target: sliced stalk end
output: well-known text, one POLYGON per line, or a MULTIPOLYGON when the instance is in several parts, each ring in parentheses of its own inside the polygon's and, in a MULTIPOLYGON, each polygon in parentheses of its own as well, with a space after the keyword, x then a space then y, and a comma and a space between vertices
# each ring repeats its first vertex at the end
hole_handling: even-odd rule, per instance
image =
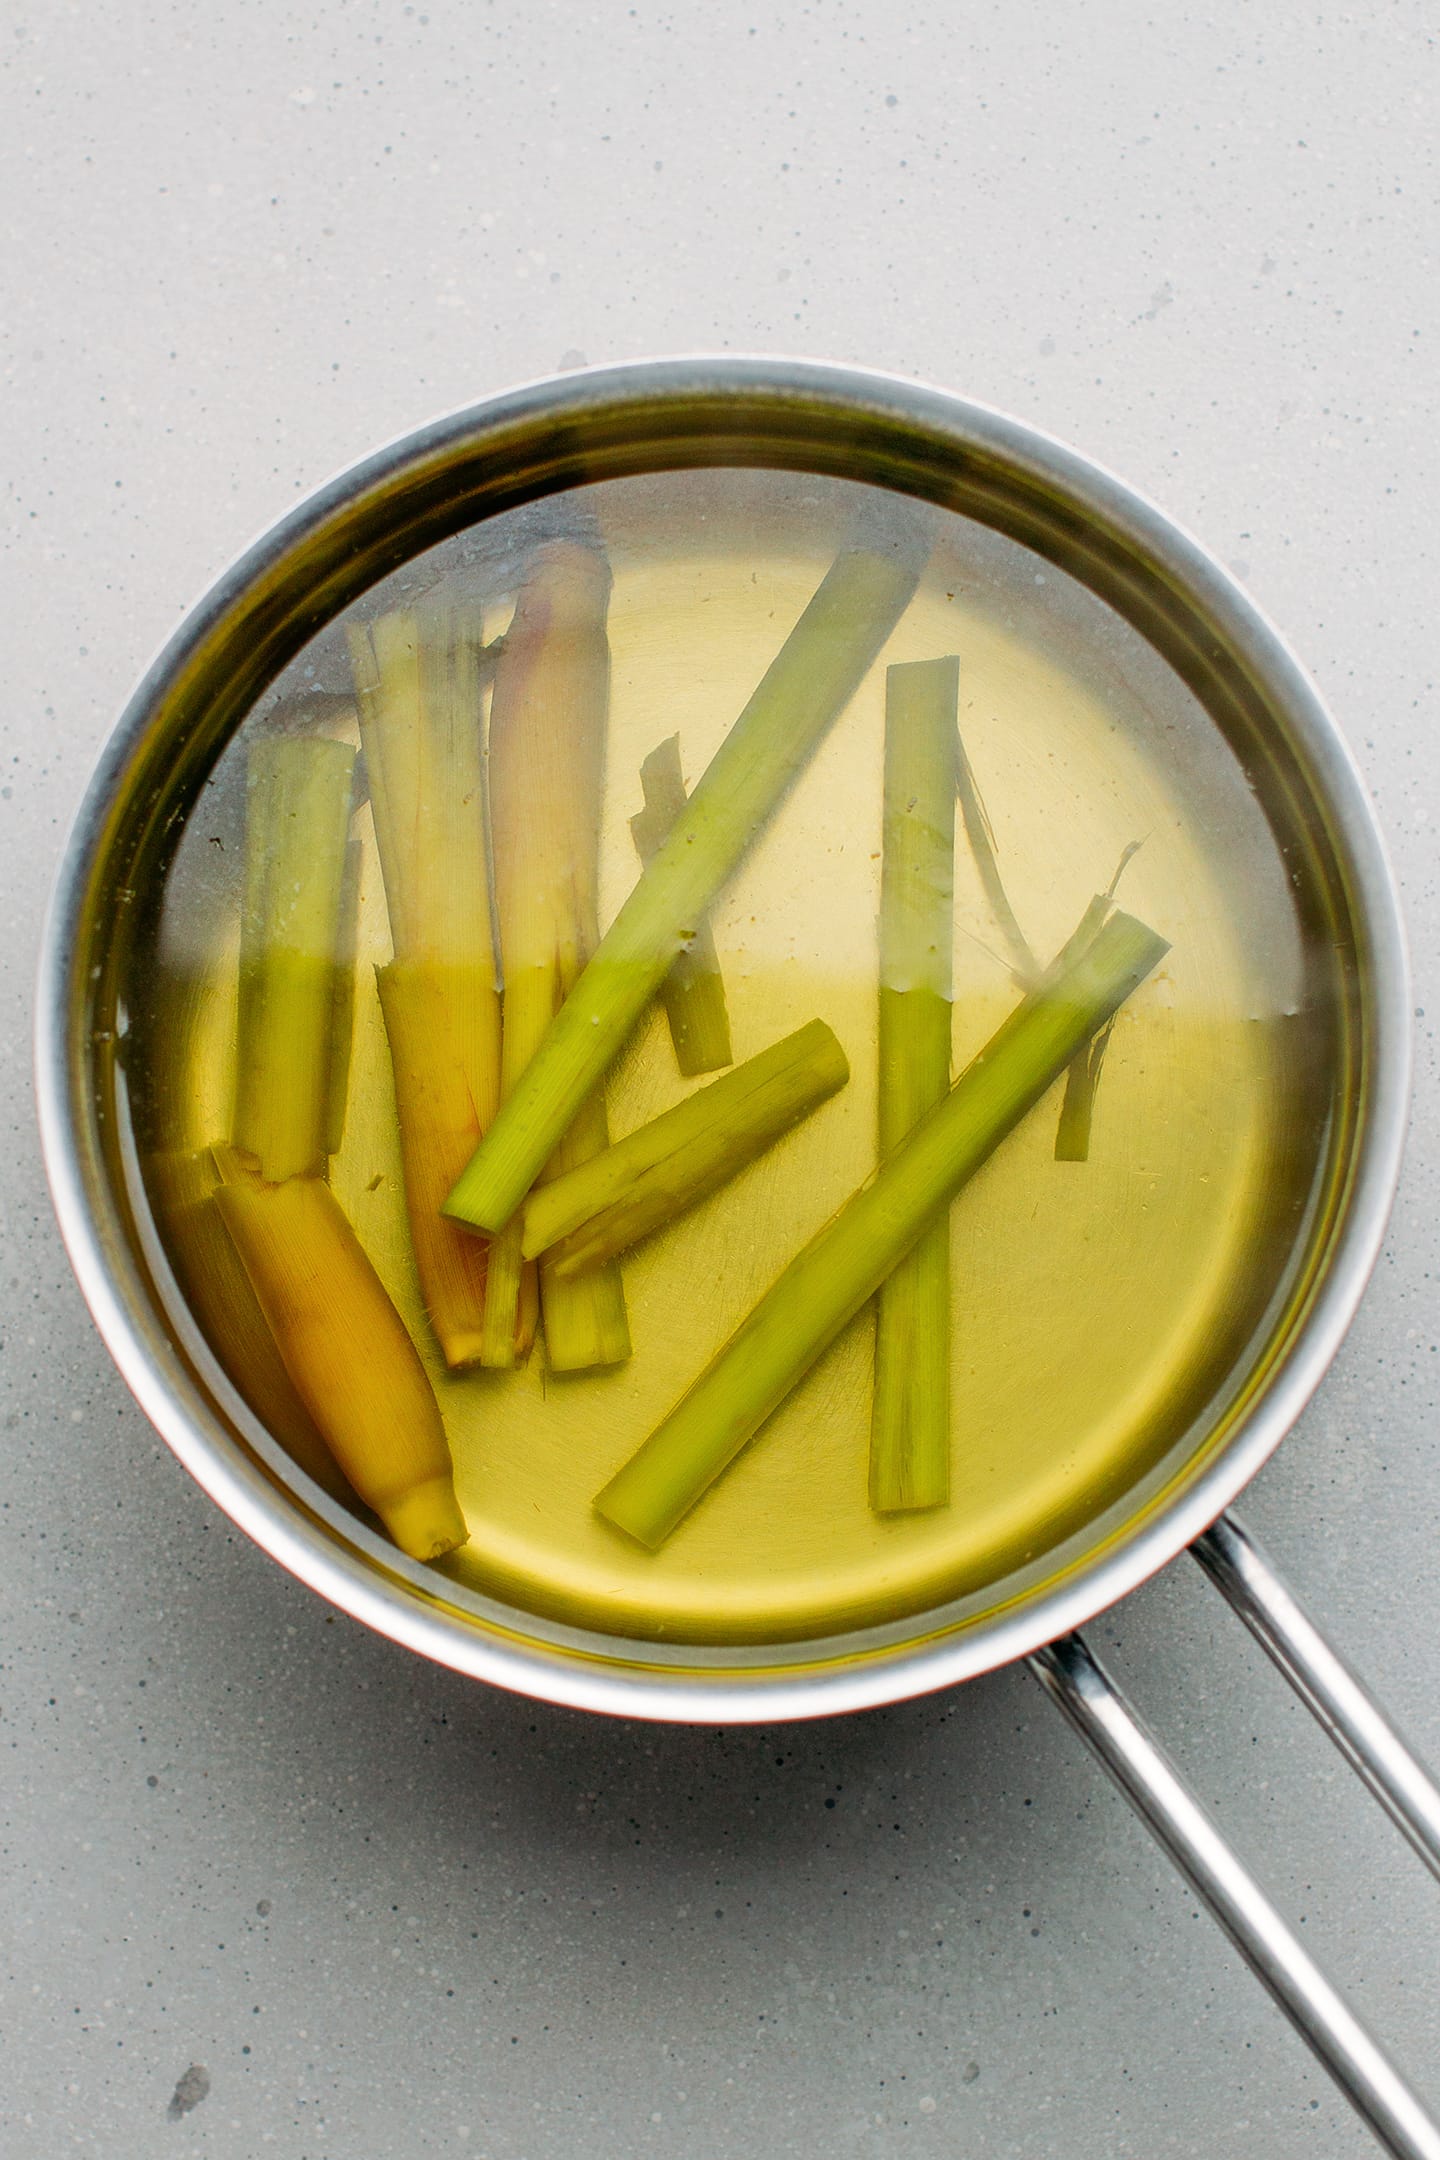
POLYGON ((734 1060, 724 988, 712 932, 707 922, 695 933, 665 979, 661 994, 679 1070, 684 1077, 697 1077, 723 1069, 734 1060))
POLYGON ((618 1267, 612 1263, 580 1279, 566 1278, 542 1262, 539 1274, 546 1361, 551 1371, 563 1374, 612 1368, 626 1363, 633 1354, 622 1280, 618 1267))
POLYGON ((533 1338, 538 1295, 534 1267, 522 1257, 518 1221, 502 1230, 488 1245, 483 1315, 475 1363, 491 1370, 512 1370, 525 1361, 533 1338))

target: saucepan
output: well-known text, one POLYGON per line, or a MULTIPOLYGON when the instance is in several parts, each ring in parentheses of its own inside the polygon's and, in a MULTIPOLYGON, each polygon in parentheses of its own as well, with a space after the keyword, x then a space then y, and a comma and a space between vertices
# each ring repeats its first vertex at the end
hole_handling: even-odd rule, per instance
MULTIPOLYGON (((1078 1631, 1188 1547, 1431 1868, 1440 1873, 1440 1793, 1353 1673, 1320 1634, 1229 1508, 1295 1421, 1338 1347, 1378 1253, 1399 1168, 1410 1062, 1406 962, 1396 895, 1364 788, 1334 722, 1280 637, 1218 564, 1147 502, 1069 449, 998 413, 912 383, 820 364, 700 357, 588 371, 518 389, 428 426, 334 480, 269 532, 208 593, 142 682, 104 752, 65 851, 45 939, 38 1018, 38 1094, 45 1159, 64 1239, 98 1328, 140 1405, 191 1474, 255 1543, 333 1603, 421 1655, 495 1685, 596 1712, 716 1724, 832 1715, 918 1695, 1024 1659, 1389 2152, 1440 2160, 1440 2131, 1184 1786, 1078 1631), (147 941, 203 916, 228 843, 221 775, 252 717, 280 696, 343 703, 331 666, 337 621, 436 562, 484 562, 488 535, 594 498, 642 533, 682 502, 696 534, 784 528, 798 550, 855 488, 940 532, 929 603, 954 607, 970 744, 1029 761, 1037 798, 1065 785, 1064 731, 1081 708, 1109 711, 1144 771, 1176 783, 1134 793, 1129 895, 1200 835, 1271 989, 1252 1012, 1232 1012, 1201 1102, 1174 1053, 1172 1098, 1197 1135, 1185 1158, 1193 1210, 1170 1242, 1212 1236, 1215 1259, 1183 1388, 1149 1400, 1150 1442, 1089 1466, 1066 1462, 1063 1431, 1044 1439, 1059 1465, 1026 1520, 990 1534, 978 1482, 962 1566, 935 1527, 877 1531, 853 1580, 813 1571, 799 1603, 663 1604, 630 1589, 540 1580, 498 1533, 469 1566, 409 1561, 335 1483, 284 1447, 223 1362, 157 1219, 132 1101, 147 941), (1221 1239, 1208 1164, 1255 1161, 1270 1147, 1264 1238, 1221 1239), (1260 1040, 1288 1042, 1286 1098, 1255 1084, 1260 1040), (1041 670, 1047 733, 1035 734, 1030 661, 1041 670)), ((1142 1137, 1124 1141, 1125 1052, 1099 1100, 1130 1180, 1115 1206, 1155 1258, 1155 1303, 1164 1299, 1165 1239, 1146 1215, 1159 1186, 1142 1137)), ((698 713, 726 697, 730 658, 719 648, 652 696, 658 733, 668 699, 698 713)), ((838 897, 871 832, 862 763, 828 840, 838 897)), ((843 1352, 830 1386, 809 1398, 811 1449, 848 1416, 843 1352)), ((540 1475, 550 1475, 580 1395, 546 1397, 540 1475)), ((1065 1293, 1040 1270, 1016 1296, 1032 1312, 1065 1293)), ((657 608, 694 612, 695 594, 656 573, 657 608)), ((733 1482, 772 1474, 785 1450, 764 1442, 733 1482)), ((1035 1388, 1037 1427, 1083 1383, 1074 1367, 1060 1396, 1035 1388)), ((999 1324, 971 1362, 1003 1370, 1009 1337, 999 1324)), ((757 585, 749 636, 786 612, 757 585)), ((1045 857, 1063 858, 1076 819, 1053 816, 1045 857)), ((1197 950, 1208 934, 1201 881, 1189 887, 1197 950)), ((808 1503, 781 1479, 774 1512, 793 1516, 808 1503)), ((796 920, 830 904, 791 884, 796 920)), ((971 1450, 977 1481, 988 1474, 979 1412, 971 1450)), ((996 1200, 977 1186, 975 1220, 996 1200)))

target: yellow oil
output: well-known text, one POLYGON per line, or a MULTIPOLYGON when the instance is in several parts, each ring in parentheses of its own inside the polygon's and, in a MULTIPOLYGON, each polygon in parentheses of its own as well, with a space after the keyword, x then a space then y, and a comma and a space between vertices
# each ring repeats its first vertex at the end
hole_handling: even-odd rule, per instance
MULTIPOLYGON (((1031 554, 953 516, 927 512, 935 544, 921 587, 874 669, 713 911, 738 1060, 817 1015, 834 1027, 852 1063, 850 1085, 737 1180, 623 1263, 635 1356, 611 1374, 550 1376, 539 1348, 523 1372, 447 1377, 430 1341, 410 1259, 388 1059, 372 970, 389 956, 384 896, 366 815, 349 1115, 331 1181, 429 1363, 442 1406, 471 1539, 445 1572, 492 1597, 603 1631, 680 1642, 743 1643, 830 1634, 1000 1584, 1125 1494, 1203 1413, 1291 1262, 1299 1209, 1315 1171, 1325 1104, 1315 1054, 1323 1040, 1280 852, 1233 758, 1182 684, 1092 596, 1031 554), (950 1506, 928 1514, 877 1520, 866 1504, 872 1320, 862 1313, 657 1556, 641 1551, 594 1515, 592 1498, 666 1413, 802 1243, 873 1169, 884 664, 953 652, 961 657, 961 726, 1014 910, 1042 959, 1058 947, 1133 841, 1120 899, 1171 941, 1170 958, 1122 1012, 1109 1048, 1087 1163, 1053 1160, 1058 1087, 993 1157, 953 1207, 953 1462, 950 1506)), ((864 490, 740 472, 605 484, 585 492, 611 551, 613 680, 602 846, 602 921, 615 911, 639 871, 627 821, 640 805, 640 760, 677 730, 688 780, 697 779, 825 571, 864 490)), ((233 1053, 239 746, 200 797, 172 869, 147 1009, 166 1014, 165 984, 183 983, 193 1024, 135 1031, 166 1148, 200 1146, 228 1130, 233 1053)), ((964 838, 957 839, 953 1045, 957 1071, 991 1034, 1018 996, 964 838)), ((607 1108, 617 1137, 703 1083, 680 1079, 662 1016, 650 1015, 609 1080, 607 1108)), ((499 521, 411 572, 469 581, 502 619, 521 542, 499 521)), ((246 729, 312 709, 344 727, 342 645, 327 632, 246 729)), ((161 1179, 151 1197, 167 1234, 161 1179)))

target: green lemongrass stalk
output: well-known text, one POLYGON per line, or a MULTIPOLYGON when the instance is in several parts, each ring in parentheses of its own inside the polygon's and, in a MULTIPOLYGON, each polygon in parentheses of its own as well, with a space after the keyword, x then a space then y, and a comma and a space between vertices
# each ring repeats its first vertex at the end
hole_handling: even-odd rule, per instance
MULTIPOLYGON (((495 671, 489 742, 491 821, 503 979, 502 1104, 515 1100, 563 1002, 598 943, 598 849, 609 692, 609 650, 606 625, 611 572, 598 548, 570 539, 546 542, 533 555, 495 671)), ((622 1363, 631 1352, 620 1272, 613 1265, 582 1281, 559 1276, 547 1264, 540 1269, 539 1285, 547 1361, 555 1371, 578 1371, 622 1363)), ((517 1303, 533 1280, 522 1252, 519 1214, 511 1210, 493 1228, 483 1361, 504 1365, 517 1303)), ((600 1075, 573 1107, 535 1171, 563 1175, 609 1145, 600 1075)))
MULTIPOLYGON (((878 1147, 882 1162, 949 1089, 951 1080, 953 898, 959 660, 953 656, 892 667, 887 672, 883 842, 879 939, 878 1147)), ((882 1514, 942 1506, 949 1498, 951 1338, 950 1237, 948 1215, 942 1212, 882 1283, 877 1300, 869 1485, 871 1505, 882 1514)))
POLYGON ((956 785, 964 829, 990 909, 1009 951, 1011 972, 1022 989, 1028 989, 1041 974, 1041 966, 1013 910, 1000 872, 994 832, 957 725, 956 740, 956 785))
POLYGON ((491 1232, 510 1220, 587 1096, 599 1084, 691 934, 853 695, 913 594, 923 559, 910 541, 891 554, 860 547, 837 558, 743 712, 704 772, 661 849, 641 876, 547 1033, 544 1041, 447 1202, 447 1213, 491 1232))
MULTIPOLYGON (((579 1372, 624 1364, 632 1352, 622 1275, 615 1254, 600 1255, 594 1268, 582 1271, 557 1265, 556 1256, 546 1253, 540 1257, 539 1280, 547 1364, 556 1372, 579 1372)), ((597 1094, 584 1103, 546 1168, 547 1179, 582 1173, 586 1163, 603 1158, 609 1147, 609 1130, 603 1097, 597 1094)))
POLYGON ((850 1068, 837 1038, 817 1019, 721 1077, 573 1171, 535 1188, 523 1212, 523 1248, 527 1257, 547 1252, 559 1277, 582 1275, 668 1224, 726 1182, 848 1081, 850 1068))
MULTIPOLYGON (((1077 1055, 1068 1069, 1054 1149, 1055 1161, 1080 1162, 1088 1160, 1097 1090, 1114 1023, 1110 1023, 1077 1055)), ((1142 843, 1134 840, 1125 847, 1106 893, 1094 897, 1086 917, 1097 931, 1108 911, 1126 867, 1142 843)))
POLYGON ((1064 1162, 1085 1162, 1088 1158, 1097 1086, 1111 1032, 1107 1027, 1073 1060, 1068 1070, 1054 1147, 1054 1160, 1064 1162))
MULTIPOLYGON (((733 1055, 724 985, 709 919, 702 918, 682 947, 659 990, 680 1071, 690 1078, 731 1064, 733 1055)), ((650 865, 687 801, 677 734, 665 740, 645 758, 640 769, 645 808, 630 820, 630 830, 643 867, 650 865)))
POLYGON ((788 1267, 659 1428, 596 1498, 604 1519, 651 1550, 659 1547, 941 1212, 1169 949, 1164 940, 1132 917, 1117 913, 1082 950, 1071 940, 1041 985, 1032 990, 954 1085, 788 1267))
POLYGON ((334 1053, 342 908, 355 752, 342 742, 311 736, 269 738, 252 746, 247 763, 245 876, 240 954, 234 1142, 270 1181, 323 1172, 332 1119, 331 1068, 334 1053))
MULTIPOLYGON (((351 628, 350 643, 364 753, 394 957, 375 973, 393 1071, 411 1242, 426 1312, 448 1367, 460 1370, 481 1358, 486 1301, 487 1245, 440 1215, 441 1203, 497 1111, 500 1091, 500 1019, 486 857, 481 659, 477 624, 451 605, 431 601, 351 628)), ((509 1361, 529 1342, 521 1321, 509 1361)))

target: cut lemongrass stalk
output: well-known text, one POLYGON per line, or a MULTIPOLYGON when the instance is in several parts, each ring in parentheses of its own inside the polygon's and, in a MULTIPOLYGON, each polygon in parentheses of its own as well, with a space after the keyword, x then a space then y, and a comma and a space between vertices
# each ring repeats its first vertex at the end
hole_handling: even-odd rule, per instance
POLYGON ((452 1465, 438 1406, 422 1363, 377 1274, 329 1187, 319 1178, 294 1177, 273 1185, 256 1176, 232 1150, 215 1149, 216 1167, 223 1182, 213 1197, 296 1390, 356 1492, 379 1515, 399 1547, 417 1560, 433 1560, 465 1542, 468 1533, 454 1494, 452 1465))
MULTIPOLYGON (((692 1077, 722 1068, 732 1062, 731 1038, 724 985, 709 919, 703 916, 690 934, 661 985, 661 995, 680 1072, 692 1077)), ((630 830, 643 867, 650 864, 687 802, 677 734, 663 742, 642 761, 641 779, 645 808, 630 820, 630 830)))
POLYGON ((307 735, 268 739, 251 748, 247 768, 245 881, 241 932, 234 1141, 271 1181, 323 1171, 331 1119, 330 1068, 336 1013, 339 934, 355 753, 344 743, 307 735))
POLYGON ((447 1213, 491 1231, 510 1220, 584 1101, 605 1075, 686 942, 854 693, 914 593, 924 553, 909 534, 891 554, 863 547, 842 554, 827 574, 753 696, 703 774, 665 842, 635 885, 447 1203, 447 1213))
MULTIPOLYGON (((423 1300, 448 1367, 462 1368, 483 1356, 487 1245, 438 1213, 450 1187, 495 1115, 500 1089, 500 1024, 486 854, 480 627, 453 607, 429 602, 420 609, 393 612, 350 632, 362 738, 395 959, 376 973, 393 1071, 411 1239, 423 1300)), ((513 1317, 506 1363, 528 1344, 513 1317)))
POLYGON ((1055 1138, 1054 1155, 1056 1161, 1081 1162, 1088 1160, 1096 1090, 1110 1034, 1109 1028, 1101 1031, 1072 1062, 1067 1073, 1065 1090, 1055 1138))
POLYGON ((426 1311, 448 1368, 459 1371, 481 1359, 488 1244, 440 1215, 457 1159, 479 1137, 485 1109, 493 1114, 493 1095, 477 1105, 477 1076, 489 1073, 487 1037, 494 1011, 493 991, 471 972, 397 960, 375 972, 390 1054, 412 1247, 426 1311))
POLYGON ((535 1188, 523 1214, 523 1250, 527 1256, 543 1253, 559 1278, 592 1270, 662 1228, 725 1183, 848 1081, 849 1066, 837 1038, 825 1023, 816 1020, 737 1067, 569 1173, 535 1188))
POLYGON ((328 1158, 337 1155, 343 1145, 353 1044, 360 880, 364 849, 353 817, 348 834, 340 891, 336 965, 332 994, 324 1124, 324 1152, 328 1158))
MULTIPOLYGON (((1096 1096, 1112 1029, 1108 1025, 1078 1054, 1069 1067, 1056 1134, 1054 1160, 1080 1163, 1088 1160, 1096 1096)), ((1125 847, 1106 893, 1094 897, 1087 915, 1097 929, 1108 912, 1125 869, 1142 843, 1134 840, 1125 847)))
MULTIPOLYGON (((950 1088, 957 727, 959 660, 953 656, 889 667, 887 675, 879 957, 878 1147, 882 1162, 950 1088)), ((950 1460, 950 1242, 948 1213, 940 1213, 882 1283, 877 1297, 869 1488, 872 1508, 884 1513, 936 1508, 948 1500, 950 1460)))
POLYGON ((1028 989, 1041 974, 1041 966, 1016 916, 1001 876, 993 829, 982 798, 957 723, 955 777, 964 831, 993 917, 1008 950, 1011 972, 1021 989, 1028 989))
POLYGON ((356 1496, 290 1378, 234 1244, 213 1202, 220 1180, 210 1149, 160 1149, 147 1158, 146 1174, 164 1240, 188 1307, 253 1413, 301 1469, 342 1505, 355 1506, 356 1496))
POLYGON ((668 1417, 596 1498, 601 1516, 651 1550, 659 1547, 963 1186, 1063 1072, 1067 1064, 1154 968, 1168 948, 1165 941, 1132 917, 1118 913, 1080 951, 1071 943, 952 1087, 843 1207, 794 1259, 668 1417))
MULTIPOLYGON (((1008 948, 1012 975, 1023 990, 1040 978, 1041 968, 1014 912, 1001 876, 992 828, 963 744, 957 734, 958 754, 957 783, 964 827, 991 911, 1008 948)), ((1053 1153, 1057 1161, 1087 1161, 1096 1094, 1110 1035, 1108 1026, 1079 1052, 1069 1068, 1053 1153)), ((1097 895, 1090 912, 1095 929, 1104 920, 1124 869, 1141 843, 1137 841, 1126 845, 1106 895, 1097 895)))
MULTIPOLYGON (((562 1003, 598 942, 598 853, 610 665, 606 621, 611 573, 599 549, 571 538, 540 545, 529 564, 495 673, 489 739, 490 804, 498 922, 503 971, 502 1102, 514 1101, 562 1003)), ((547 1362, 556 1372, 578 1371, 622 1363, 631 1354, 621 1279, 613 1266, 581 1281, 540 1270, 540 1293, 547 1362)), ((517 1210, 525 1190, 494 1224, 485 1321, 484 1361, 502 1364, 528 1284, 517 1210)), ((568 1171, 609 1145, 600 1072, 596 1073, 527 1177, 568 1171)))
MULTIPOLYGON (((621 1271, 614 1255, 607 1255, 579 1280, 575 1271, 555 1266, 549 1253, 540 1257, 539 1277, 546 1358, 552 1371, 578 1372, 619 1365, 631 1355, 631 1344, 621 1271)), ((608 1151, 609 1135, 603 1099, 597 1094, 584 1103, 547 1169, 557 1177, 576 1172, 608 1151)))

